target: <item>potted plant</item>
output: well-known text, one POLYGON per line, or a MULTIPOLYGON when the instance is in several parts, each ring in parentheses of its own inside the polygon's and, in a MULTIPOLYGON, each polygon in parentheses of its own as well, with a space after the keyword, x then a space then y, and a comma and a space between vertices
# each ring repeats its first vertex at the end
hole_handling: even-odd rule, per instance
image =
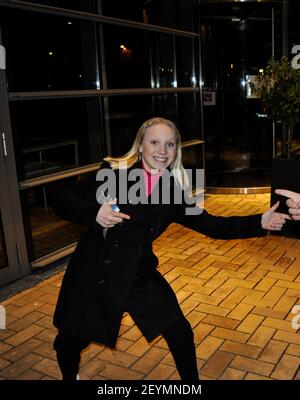
MULTIPOLYGON (((293 133, 295 125, 300 123, 300 70, 293 68, 292 64, 287 57, 283 57, 279 60, 271 59, 268 64, 263 74, 257 76, 254 84, 250 82, 250 86, 254 94, 259 97, 264 111, 273 122, 282 124, 282 150, 280 156, 273 159, 272 165, 271 188, 271 204, 274 204, 277 200, 281 200, 280 211, 287 212, 285 201, 274 193, 275 188, 285 188, 299 192, 300 190, 300 159, 292 159, 292 149, 293 133)), ((299 234, 299 229, 295 233, 295 227, 291 224, 286 224, 290 226, 283 234, 299 234)))
POLYGON ((270 119, 277 123, 281 123, 283 127, 282 156, 290 158, 292 149, 292 143, 293 131, 296 124, 300 122, 300 70, 293 68, 292 64, 287 57, 282 57, 280 60, 270 59, 264 73, 256 77, 255 84, 249 83, 254 94, 260 98, 264 111, 270 119))

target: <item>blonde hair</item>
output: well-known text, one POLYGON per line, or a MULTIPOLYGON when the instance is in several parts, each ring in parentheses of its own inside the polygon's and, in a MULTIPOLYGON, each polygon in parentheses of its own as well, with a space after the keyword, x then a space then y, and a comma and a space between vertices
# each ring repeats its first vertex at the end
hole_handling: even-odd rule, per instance
POLYGON ((103 159, 110 164, 113 169, 129 168, 141 159, 140 147, 142 144, 146 131, 153 126, 158 124, 162 124, 166 125, 172 129, 175 135, 176 139, 176 157, 174 161, 170 166, 171 171, 173 174, 176 182, 182 189, 186 189, 189 184, 188 176, 182 164, 181 136, 175 124, 170 120, 159 117, 154 117, 144 122, 139 129, 136 136, 131 148, 126 154, 118 158, 109 156, 103 159))

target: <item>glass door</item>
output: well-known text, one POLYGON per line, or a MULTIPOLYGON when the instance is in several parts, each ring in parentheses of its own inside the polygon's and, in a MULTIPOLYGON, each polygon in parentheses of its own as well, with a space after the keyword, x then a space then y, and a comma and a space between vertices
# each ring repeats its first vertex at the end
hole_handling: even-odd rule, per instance
POLYGON ((254 81, 256 76, 264 71, 268 61, 273 56, 282 56, 282 29, 281 8, 267 2, 226 2, 220 1, 204 2, 200 7, 200 22, 202 37, 202 60, 204 104, 204 126, 205 138, 207 186, 214 187, 265 187, 270 185, 270 175, 274 144, 274 136, 272 123, 265 114, 258 99, 253 96, 249 82, 254 81))
POLYGON ((23 227, 19 197, 19 193, 15 165, 13 147, 11 137, 11 130, 9 116, 7 89, 5 71, 5 48, 0 43, 0 144, 0 287, 29 273, 30 269, 26 253, 23 227))

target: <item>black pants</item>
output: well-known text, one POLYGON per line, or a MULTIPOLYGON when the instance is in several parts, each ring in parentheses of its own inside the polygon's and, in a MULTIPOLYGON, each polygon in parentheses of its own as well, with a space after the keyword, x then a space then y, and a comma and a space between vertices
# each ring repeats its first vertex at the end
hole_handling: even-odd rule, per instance
MULTIPOLYGON (((190 325, 186 318, 182 315, 169 327, 165 330, 162 334, 168 345, 173 357, 179 374, 182 380, 199 380, 198 373, 194 340, 194 335, 190 325)), ((64 381, 74 381, 79 370, 80 356, 81 351, 88 346, 90 342, 84 339, 59 333, 56 338, 54 344, 54 348, 57 353, 57 359, 62 375, 64 381)))

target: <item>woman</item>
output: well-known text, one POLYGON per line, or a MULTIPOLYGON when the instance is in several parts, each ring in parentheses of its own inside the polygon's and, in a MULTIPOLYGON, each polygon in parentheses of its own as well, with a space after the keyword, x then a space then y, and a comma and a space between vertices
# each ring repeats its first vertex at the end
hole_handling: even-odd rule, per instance
MULTIPOLYGON (((256 215, 244 217, 216 217, 185 202, 174 201, 172 194, 179 188, 184 200, 184 190, 187 186, 187 176, 181 162, 181 142, 179 133, 173 122, 162 118, 152 118, 144 123, 139 130, 130 151, 121 158, 107 157, 102 166, 113 175, 116 191, 116 199, 104 202, 101 206, 97 203, 95 193, 99 194, 99 187, 103 182, 94 180, 71 190, 59 197, 56 208, 57 212, 71 221, 88 224, 89 228, 82 236, 65 273, 54 317, 54 323, 59 331, 54 344, 58 361, 64 380, 74 381, 79 370, 80 352, 92 342, 100 343, 115 348, 122 317, 125 310, 129 313, 147 340, 151 341, 160 335, 166 340, 175 362, 181 379, 198 379, 198 374, 193 334, 190 324, 183 315, 173 290, 156 269, 159 261, 152 251, 152 242, 174 221, 209 236, 222 239, 239 238, 264 235, 267 229, 280 230, 288 217, 275 211, 278 204, 262 215, 256 215), (124 178, 128 194, 136 183, 129 178, 131 172, 140 172, 143 185, 139 194, 145 201, 135 204, 130 198, 121 204, 118 199, 124 196, 124 178), (171 171, 173 175, 168 184, 164 186, 164 176, 171 171), (161 200, 168 191, 170 200, 167 205, 161 200), (159 201, 154 204, 150 201, 157 192, 159 201), (190 213, 186 211, 192 208, 198 212, 190 213), (116 212, 113 206, 118 202, 116 212)), ((112 193, 105 192, 106 197, 112 193)))

